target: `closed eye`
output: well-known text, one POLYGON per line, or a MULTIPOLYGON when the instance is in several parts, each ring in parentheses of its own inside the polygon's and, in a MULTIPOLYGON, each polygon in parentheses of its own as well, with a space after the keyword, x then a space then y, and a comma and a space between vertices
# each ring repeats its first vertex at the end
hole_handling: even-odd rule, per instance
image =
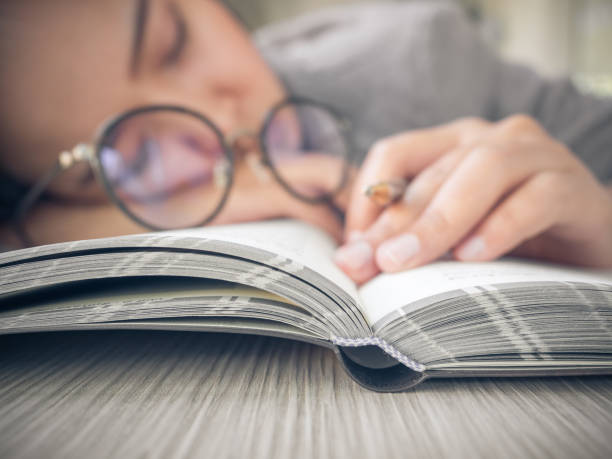
POLYGON ((165 67, 167 66, 171 66, 179 62, 187 43, 188 35, 187 24, 183 14, 175 3, 168 4, 168 9, 172 19, 175 31, 173 40, 172 41, 172 45, 164 55, 162 59, 161 65, 165 67))

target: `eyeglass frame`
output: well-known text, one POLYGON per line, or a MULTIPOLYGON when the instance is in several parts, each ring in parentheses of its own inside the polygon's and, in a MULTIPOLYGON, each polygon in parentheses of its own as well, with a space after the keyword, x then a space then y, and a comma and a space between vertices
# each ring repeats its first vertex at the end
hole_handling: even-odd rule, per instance
MULTIPOLYGON (((61 152, 53 166, 35 183, 18 203, 12 219, 18 236, 25 245, 33 245, 24 224, 24 219, 28 212, 41 197, 53 180, 78 163, 87 162, 98 182, 103 185, 105 193, 112 203, 133 221, 151 231, 162 231, 192 228, 204 226, 216 218, 225 205, 233 185, 236 160, 234 150, 230 145, 231 136, 224 135, 218 127, 202 113, 184 106, 169 104, 156 104, 136 107, 123 112, 104 123, 99 127, 91 142, 79 143, 71 150, 61 152), (101 165, 100 156, 108 136, 112 134, 117 126, 127 119, 140 114, 163 110, 170 111, 194 117, 211 129, 217 137, 228 162, 225 190, 215 209, 202 221, 193 225, 177 228, 163 228, 144 221, 130 210, 116 193, 101 165)), ((265 115, 262 125, 256 133, 244 131, 239 137, 248 136, 257 139, 261 164, 269 169, 277 182, 292 196, 305 202, 315 205, 325 204, 337 210, 332 200, 344 187, 348 181, 350 164, 355 150, 349 120, 342 116, 333 108, 323 103, 299 96, 290 96, 271 106, 265 115), (336 189, 319 197, 310 197, 302 195, 294 190, 281 175, 271 160, 264 136, 267 132, 278 111, 284 107, 292 104, 296 105, 303 104, 317 107, 326 111, 333 117, 338 126, 347 150, 340 182, 336 189)))

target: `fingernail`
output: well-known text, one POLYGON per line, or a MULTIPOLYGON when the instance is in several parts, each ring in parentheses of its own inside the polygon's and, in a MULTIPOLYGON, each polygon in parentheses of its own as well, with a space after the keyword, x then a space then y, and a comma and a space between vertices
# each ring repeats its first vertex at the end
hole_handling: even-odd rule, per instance
POLYGON ((348 234, 347 243, 352 243, 360 240, 363 239, 364 234, 362 231, 354 230, 348 234))
POLYGON ((481 236, 477 236, 470 239, 463 247, 458 253, 458 257, 463 260, 470 260, 479 258, 486 250, 486 245, 484 240, 481 236))
POLYGON ((373 250, 370 244, 365 241, 357 241, 341 247, 336 251, 335 257, 335 261, 339 264, 356 271, 363 268, 373 261, 373 250))
POLYGON ((377 260, 381 269, 388 271, 394 271, 400 269, 405 266, 407 262, 417 254, 420 250, 420 242, 417 236, 413 234, 405 234, 386 242, 379 246, 377 253, 377 260))
POLYGON ((412 203, 417 201, 417 193, 414 187, 415 186, 408 186, 402 198, 404 204, 407 205, 411 205, 412 203))

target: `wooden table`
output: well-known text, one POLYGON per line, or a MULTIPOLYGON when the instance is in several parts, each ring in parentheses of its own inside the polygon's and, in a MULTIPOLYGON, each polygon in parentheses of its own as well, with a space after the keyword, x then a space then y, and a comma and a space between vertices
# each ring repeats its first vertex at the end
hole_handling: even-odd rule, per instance
POLYGON ((230 335, 123 331, 119 332, 56 334, 0 337, 0 458, 94 458, 279 457, 353 458, 370 457, 612 457, 612 381, 611 377, 446 380, 430 381, 409 392, 398 394, 379 394, 360 388, 345 374, 331 351, 279 339, 230 335))

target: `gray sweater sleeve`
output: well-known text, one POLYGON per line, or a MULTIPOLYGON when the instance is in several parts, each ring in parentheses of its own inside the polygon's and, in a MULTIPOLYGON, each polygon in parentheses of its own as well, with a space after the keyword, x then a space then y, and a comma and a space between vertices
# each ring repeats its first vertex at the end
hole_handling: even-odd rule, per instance
MULTIPOLYGON (((601 181, 612 182, 612 99, 601 99, 580 93, 568 78, 546 79, 527 67, 504 61, 488 49, 464 15, 454 8, 441 8, 432 18, 433 23, 429 29, 431 74, 439 90, 437 105, 441 111, 445 106, 453 108, 453 117, 474 110, 466 98, 466 93, 482 104, 480 112, 487 119, 498 120, 516 113, 528 114, 538 120, 551 135, 564 143, 585 162, 601 181)), ((432 101, 437 99, 432 93, 432 101)))
POLYGON ((529 114, 538 120, 551 135, 563 142, 588 165, 602 181, 612 181, 612 100, 604 100, 580 94, 567 79, 547 80, 526 67, 504 61, 489 49, 468 19, 458 7, 442 2, 409 2, 366 4, 355 7, 338 7, 321 11, 267 28, 256 35, 262 53, 291 91, 326 102, 350 117, 355 130, 356 143, 362 158, 375 140, 398 132, 446 123, 461 117, 476 116, 495 121, 516 113, 529 114))

